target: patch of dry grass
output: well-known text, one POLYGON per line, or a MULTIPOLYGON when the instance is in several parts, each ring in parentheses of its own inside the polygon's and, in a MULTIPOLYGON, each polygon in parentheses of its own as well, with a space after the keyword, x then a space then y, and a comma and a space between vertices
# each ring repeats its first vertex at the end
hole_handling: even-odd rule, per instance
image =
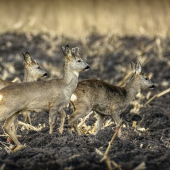
POLYGON ((65 0, 59 0, 61 1, 53 0, 49 1, 43 0, 36 1, 32 0, 27 1, 21 0, 0 0, 0 14, 1 18, 0 23, 0 34, 7 32, 30 32, 39 33, 46 32, 59 35, 65 35, 71 37, 79 37, 86 36, 89 32, 93 31, 97 31, 101 34, 106 34, 110 32, 120 35, 142 35, 153 36, 158 35, 165 36, 170 34, 170 13, 169 9, 170 5, 170 1, 166 0, 156 0, 152 1, 144 0, 106 0, 108 1, 100 0, 97 1, 93 0, 86 0, 82 1, 76 0, 69 1, 65 0))

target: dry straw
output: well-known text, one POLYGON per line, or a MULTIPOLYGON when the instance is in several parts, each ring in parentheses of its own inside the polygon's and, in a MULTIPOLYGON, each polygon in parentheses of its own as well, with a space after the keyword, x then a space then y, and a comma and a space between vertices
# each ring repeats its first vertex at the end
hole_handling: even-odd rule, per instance
POLYGON ((106 160, 106 163, 109 170, 113 170, 112 169, 111 163, 115 166, 117 170, 121 170, 120 166, 115 162, 114 161, 110 161, 109 156, 108 155, 112 145, 118 132, 120 128, 122 123, 122 119, 121 119, 114 134, 113 135, 113 136, 110 142, 109 143, 108 147, 102 159, 101 158, 101 162, 104 160, 106 160))
POLYGON ((145 107, 148 103, 150 103, 154 98, 158 98, 170 92, 170 88, 167 89, 155 95, 144 104, 145 107))
POLYGON ((4 170, 6 165, 7 164, 2 164, 0 168, 0 170, 4 170))
POLYGON ((21 122, 22 121, 18 121, 18 124, 24 127, 25 128, 21 128, 21 130, 25 129, 26 127, 27 130, 31 130, 36 131, 38 132, 42 130, 42 128, 46 127, 45 126, 45 124, 43 124, 41 125, 40 123, 38 127, 35 127, 29 124, 21 122))

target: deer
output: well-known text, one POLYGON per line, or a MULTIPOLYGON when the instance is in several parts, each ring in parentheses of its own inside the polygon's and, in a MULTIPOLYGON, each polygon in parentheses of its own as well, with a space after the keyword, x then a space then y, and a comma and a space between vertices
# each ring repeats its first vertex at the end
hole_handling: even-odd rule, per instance
POLYGON ((3 126, 5 130, 6 130, 10 137, 14 142, 16 146, 13 152, 22 149, 24 146, 18 140, 16 135, 12 129, 10 124, 14 123, 15 118, 18 116, 18 112, 27 111, 32 111, 39 112, 44 111, 49 112, 49 134, 52 134, 56 119, 57 113, 61 115, 61 122, 60 126, 59 131, 62 135, 63 130, 63 126, 66 115, 67 114, 63 111, 63 107, 67 105, 69 102, 72 94, 77 87, 79 74, 82 71, 86 71, 90 68, 88 64, 81 59, 79 53, 79 49, 78 47, 70 49, 68 45, 61 48, 63 53, 65 57, 64 68, 64 76, 60 79, 55 79, 43 81, 31 82, 25 82, 16 84, 3 88, 0 92, 0 122, 5 121, 3 126))
MULTIPOLYGON (((96 112, 98 116, 96 125, 96 129, 95 136, 102 127, 102 124, 105 116, 112 116, 112 117, 114 121, 117 126, 120 121, 120 114, 126 109, 129 104, 141 90, 150 89, 148 88, 153 89, 155 86, 146 74, 142 72, 142 68, 140 63, 139 62, 135 64, 131 62, 132 75, 128 82, 127 82, 125 86, 121 87, 117 86, 114 86, 103 81, 95 79, 89 79, 83 80, 79 82, 77 87, 72 96, 70 101, 73 107, 73 113, 69 116, 68 121, 68 130, 72 135, 72 128, 74 128, 74 130, 78 135, 82 135, 78 127, 78 119, 85 116, 87 114, 91 111, 95 111, 96 112)), ((118 137, 122 136, 121 135, 121 128, 118 133, 118 137)))
MULTIPOLYGON (((22 53, 24 58, 25 64, 24 71, 24 75, 23 82, 31 82, 36 81, 40 78, 42 77, 46 77, 48 75, 47 73, 40 65, 37 61, 33 59, 31 55, 27 52, 26 53, 22 53)), ((21 82, 19 78, 16 78, 12 81, 8 81, 0 79, 0 89, 4 88, 5 86, 12 85, 16 83, 20 83, 21 82)), ((24 114, 25 120, 25 124, 27 121, 28 118, 30 124, 33 124, 31 123, 30 112, 28 111, 22 112, 23 116, 24 114)))

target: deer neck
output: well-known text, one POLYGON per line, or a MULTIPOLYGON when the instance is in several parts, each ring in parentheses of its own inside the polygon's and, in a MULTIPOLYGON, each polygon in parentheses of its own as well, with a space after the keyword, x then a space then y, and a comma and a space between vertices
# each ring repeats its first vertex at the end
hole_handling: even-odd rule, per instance
POLYGON ((64 70, 64 75, 63 80, 67 85, 72 84, 74 85, 72 86, 76 85, 77 86, 78 81, 79 73, 72 70, 69 66, 70 65, 65 65, 64 70))
POLYGON ((25 67, 24 73, 24 77, 23 82, 32 82, 37 81, 37 78, 26 68, 25 67))
POLYGON ((124 87, 127 93, 126 97, 129 102, 133 100, 140 91, 140 87, 138 81, 134 78, 128 82, 125 86, 126 87, 124 87))

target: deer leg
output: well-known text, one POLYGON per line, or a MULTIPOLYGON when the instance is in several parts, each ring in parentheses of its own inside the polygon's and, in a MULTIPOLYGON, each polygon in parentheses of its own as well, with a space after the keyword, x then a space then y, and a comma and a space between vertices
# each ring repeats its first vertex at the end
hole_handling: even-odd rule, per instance
MULTIPOLYGON (((120 114, 117 113, 117 114, 112 115, 112 116, 114 120, 116 125, 118 125, 120 121, 120 114)), ((122 136, 121 135, 121 126, 118 132, 118 137, 122 136)))
MULTIPOLYGON (((14 135, 15 134, 16 135, 17 134, 18 122, 18 116, 16 116, 15 119, 11 125, 11 129, 14 135)), ((11 138, 9 136, 7 139, 7 143, 11 141, 11 138)))
POLYGON ((30 125, 32 125, 31 119, 30 115, 32 114, 29 112, 27 112, 27 115, 30 125))
POLYGON ((24 123, 27 123, 28 115, 24 115, 25 117, 24 123))
POLYGON ((83 105, 82 107, 77 108, 77 110, 71 114, 68 120, 68 129, 71 134, 72 127, 73 129, 73 124, 75 123, 74 127, 75 131, 76 132, 78 128, 78 123, 75 122, 81 117, 83 117, 90 112, 91 108, 84 106, 84 107, 83 109, 83 105))
POLYGON ((17 116, 18 116, 18 112, 14 114, 10 117, 6 119, 4 124, 4 128, 9 135, 10 137, 17 146, 14 150, 15 151, 16 151, 26 146, 22 146, 20 142, 18 140, 15 134, 12 129, 11 125, 13 125, 13 128, 15 128, 14 124, 16 123, 14 123, 17 116))
POLYGON ((55 126, 55 123, 57 114, 56 114, 58 110, 56 109, 57 107, 54 109, 51 108, 49 112, 49 123, 50 127, 49 134, 52 134, 54 126, 55 126))
POLYGON ((59 115, 60 113, 61 117, 61 123, 59 128, 59 132, 62 134, 63 133, 63 129, 66 116, 66 114, 64 110, 60 109, 58 112, 59 115))
POLYGON ((15 118, 14 123, 12 127, 12 132, 16 135, 17 134, 18 124, 18 114, 15 118))
POLYGON ((74 129, 77 134, 80 135, 81 135, 81 133, 78 126, 78 120, 76 120, 73 124, 74 129))
POLYGON ((30 112, 29 111, 26 111, 22 112, 22 113, 25 118, 25 121, 24 121, 26 124, 28 119, 31 126, 32 125, 30 116, 30 112))
POLYGON ((27 123, 28 118, 27 111, 24 111, 20 113, 25 117, 24 123, 27 123))
POLYGON ((96 127, 96 132, 94 134, 96 135, 98 132, 102 127, 103 121, 105 116, 101 114, 98 114, 97 122, 96 127))

